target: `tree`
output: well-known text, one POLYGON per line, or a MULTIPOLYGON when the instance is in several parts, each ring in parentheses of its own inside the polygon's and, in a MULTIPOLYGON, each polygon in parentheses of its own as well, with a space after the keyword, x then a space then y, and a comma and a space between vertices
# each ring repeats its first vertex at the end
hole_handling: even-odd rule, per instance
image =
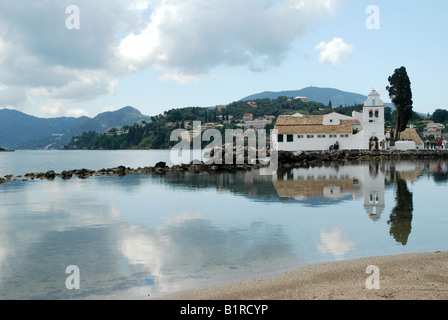
POLYGON ((431 120, 432 120, 437 123, 445 123, 448 119, 448 111, 446 110, 441 109, 437 109, 433 114, 431 118, 431 120))
POLYGON ((396 109, 394 113, 396 122, 396 126, 395 139, 397 142, 400 138, 400 135, 406 128, 409 121, 413 115, 413 103, 412 96, 411 83, 409 78, 405 67, 402 67, 395 70, 394 74, 388 78, 390 85, 386 87, 389 93, 392 103, 395 105, 396 109))

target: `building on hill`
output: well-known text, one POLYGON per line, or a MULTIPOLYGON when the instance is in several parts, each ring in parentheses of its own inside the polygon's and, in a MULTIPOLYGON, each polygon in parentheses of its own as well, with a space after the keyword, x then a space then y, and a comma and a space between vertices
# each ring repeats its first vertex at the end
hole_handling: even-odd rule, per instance
POLYGON ((442 138, 442 134, 443 134, 442 130, 445 129, 445 125, 437 123, 432 122, 428 122, 423 132, 423 136, 426 137, 432 136, 435 138, 442 138))
POLYGON ((332 113, 325 115, 313 115, 309 116, 300 114, 299 113, 291 116, 279 116, 275 128, 278 133, 273 135, 274 146, 277 146, 279 151, 310 151, 329 150, 331 146, 338 145, 340 150, 351 150, 355 149, 366 150, 384 150, 388 148, 384 127, 385 122, 384 117, 384 104, 375 90, 372 90, 364 104, 362 112, 353 112, 351 117, 336 113, 332 113))
POLYGON ((308 97, 298 96, 293 99, 297 100, 301 100, 301 101, 306 103, 310 101, 309 100, 308 97))
POLYGON ((254 116, 253 115, 252 113, 246 113, 245 115, 244 113, 243 120, 244 121, 253 121, 254 116))

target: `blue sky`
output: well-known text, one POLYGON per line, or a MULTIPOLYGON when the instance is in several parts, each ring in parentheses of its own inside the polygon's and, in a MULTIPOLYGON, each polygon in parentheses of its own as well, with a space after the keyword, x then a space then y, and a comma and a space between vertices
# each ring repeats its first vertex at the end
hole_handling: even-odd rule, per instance
POLYGON ((18 0, 1 2, 0 10, 0 107, 14 108, 40 117, 95 115, 103 111, 117 110, 130 104, 148 115, 155 115, 172 108, 191 106, 210 106, 229 103, 258 92, 300 89, 308 86, 329 87, 367 95, 374 86, 378 89, 384 101, 388 102, 387 79, 398 67, 405 66, 412 83, 415 112, 430 113, 439 108, 446 110, 444 77, 448 70, 446 42, 448 1, 319 0, 94 0, 18 0), (367 29, 366 20, 379 23, 379 29, 367 29), (378 11, 373 21, 373 11, 365 11, 372 4, 378 11), (79 28, 67 29, 67 22, 73 26, 79 20, 79 28), (73 4, 80 12, 65 10, 73 4))

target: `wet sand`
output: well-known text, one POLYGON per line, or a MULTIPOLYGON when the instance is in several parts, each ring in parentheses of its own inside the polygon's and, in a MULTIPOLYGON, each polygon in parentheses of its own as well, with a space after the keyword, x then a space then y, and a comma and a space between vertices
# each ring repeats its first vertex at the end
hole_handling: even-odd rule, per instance
POLYGON ((448 300, 448 252, 412 254, 392 256, 376 257, 347 261, 333 262, 307 266, 275 277, 235 283, 216 287, 184 292, 165 297, 166 300, 448 300), (367 284, 374 284, 372 278, 376 273, 367 273, 368 266, 377 266, 379 273, 379 289, 368 289, 367 284))

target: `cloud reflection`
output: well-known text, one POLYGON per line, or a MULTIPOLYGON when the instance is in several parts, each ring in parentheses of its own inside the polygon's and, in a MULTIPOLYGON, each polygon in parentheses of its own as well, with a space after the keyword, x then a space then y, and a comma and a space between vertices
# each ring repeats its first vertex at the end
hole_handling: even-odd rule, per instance
POLYGON ((253 223, 247 228, 232 228, 226 229, 218 227, 210 220, 201 218, 201 214, 194 214, 182 213, 171 218, 167 219, 165 224, 156 228, 149 228, 133 225, 129 225, 122 229, 120 244, 120 249, 130 264, 142 266, 149 274, 155 278, 155 286, 151 288, 151 296, 167 293, 197 286, 201 283, 216 283, 223 282, 236 277, 259 272, 269 266, 273 261, 292 264, 295 258, 288 245, 288 240, 282 229, 265 223, 253 223))
POLYGON ((339 226, 335 226, 332 230, 328 232, 322 229, 320 236, 321 236, 321 243, 317 247, 318 251, 324 254, 330 253, 334 255, 338 259, 343 259, 346 253, 347 253, 355 248, 354 242, 350 240, 344 232, 343 228, 339 226))

